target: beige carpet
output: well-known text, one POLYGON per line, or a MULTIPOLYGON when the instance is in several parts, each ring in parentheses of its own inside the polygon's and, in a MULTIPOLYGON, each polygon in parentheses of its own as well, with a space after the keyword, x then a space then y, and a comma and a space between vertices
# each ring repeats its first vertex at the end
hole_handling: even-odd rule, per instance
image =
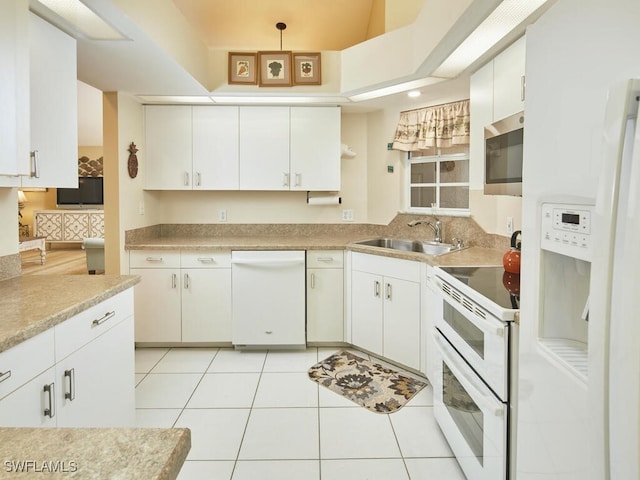
POLYGON ((409 377, 343 350, 334 354, 310 368, 308 374, 311 379, 365 408, 377 413, 391 413, 400 409, 423 388, 428 384, 409 377))

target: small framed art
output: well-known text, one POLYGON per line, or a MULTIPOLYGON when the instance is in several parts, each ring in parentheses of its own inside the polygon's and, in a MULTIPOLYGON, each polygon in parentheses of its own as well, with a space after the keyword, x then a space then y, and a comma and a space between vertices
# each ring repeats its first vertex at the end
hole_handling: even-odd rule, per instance
POLYGON ((293 53, 293 85, 321 85, 321 55, 318 51, 311 53, 293 53))
POLYGON ((258 52, 259 74, 259 86, 291 86, 291 51, 266 51, 264 52, 258 52))
POLYGON ((229 52, 228 81, 229 84, 256 84, 258 76, 257 73, 257 68, 256 53, 244 52, 229 52))

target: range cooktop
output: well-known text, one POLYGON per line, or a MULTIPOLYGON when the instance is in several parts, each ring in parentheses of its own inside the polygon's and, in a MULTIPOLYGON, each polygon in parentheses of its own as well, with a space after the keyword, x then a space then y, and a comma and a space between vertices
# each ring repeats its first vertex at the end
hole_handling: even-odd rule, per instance
POLYGON ((498 306, 505 309, 511 310, 515 310, 519 309, 519 275, 513 274, 506 272, 503 267, 440 267, 440 270, 446 273, 462 284, 467 286, 498 306))

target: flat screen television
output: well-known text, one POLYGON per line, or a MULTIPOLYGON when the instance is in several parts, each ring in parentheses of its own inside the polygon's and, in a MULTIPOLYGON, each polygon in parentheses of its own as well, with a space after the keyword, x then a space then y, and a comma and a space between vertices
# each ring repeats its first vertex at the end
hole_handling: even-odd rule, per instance
POLYGON ((79 177, 78 182, 78 188, 57 188, 57 206, 60 208, 99 208, 103 206, 103 177, 79 177))

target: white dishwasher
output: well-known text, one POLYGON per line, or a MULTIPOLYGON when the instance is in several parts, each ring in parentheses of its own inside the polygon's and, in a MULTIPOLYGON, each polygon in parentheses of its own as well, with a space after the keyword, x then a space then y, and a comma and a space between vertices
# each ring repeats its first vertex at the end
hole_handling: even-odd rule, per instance
POLYGON ((232 343, 237 347, 268 346, 305 346, 305 278, 305 251, 232 251, 232 343))

